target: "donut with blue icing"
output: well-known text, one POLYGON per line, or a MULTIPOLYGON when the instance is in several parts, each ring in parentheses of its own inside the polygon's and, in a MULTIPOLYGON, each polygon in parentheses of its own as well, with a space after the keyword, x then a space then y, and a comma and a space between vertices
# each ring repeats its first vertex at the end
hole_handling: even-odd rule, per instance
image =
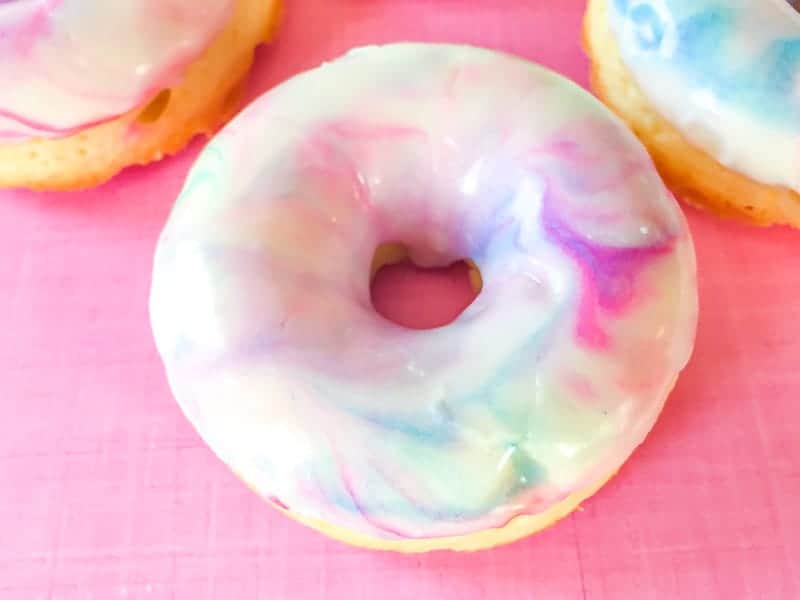
POLYGON ((686 200, 721 214, 740 216, 762 225, 779 223, 800 226, 800 15, 787 0, 591 0, 585 23, 585 42, 592 60, 594 88, 603 100, 627 121, 649 149, 667 182, 686 200))
POLYGON ((183 411, 218 456, 258 493, 295 518, 349 543, 392 550, 475 549, 511 541, 548 525, 568 513, 614 474, 648 434, 693 347, 697 309, 694 250, 684 218, 641 144, 613 114, 578 86, 543 68, 511 56, 465 46, 402 44, 360 49, 292 79, 263 96, 226 127, 197 159, 156 248, 150 308, 154 335, 172 390, 183 411), (451 325, 426 331, 409 330, 377 315, 370 301, 370 275, 399 243, 420 266, 433 267, 468 258, 480 272, 483 286, 477 299, 451 325))

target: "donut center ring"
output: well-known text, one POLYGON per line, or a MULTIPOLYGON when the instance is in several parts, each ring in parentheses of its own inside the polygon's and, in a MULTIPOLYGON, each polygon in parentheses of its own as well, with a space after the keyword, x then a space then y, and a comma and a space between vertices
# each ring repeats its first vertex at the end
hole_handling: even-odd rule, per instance
POLYGON ((141 124, 150 124, 154 123, 160 119, 168 108, 172 94, 171 90, 168 88, 160 91, 142 110, 137 117, 137 121, 141 124))
POLYGON ((415 329, 431 329, 446 326, 458 317, 472 303, 482 290, 483 282, 480 270, 473 260, 468 258, 456 261, 446 266, 428 268, 417 265, 411 258, 409 247, 401 242, 385 242, 376 248, 370 268, 371 296, 373 308, 384 318, 404 327, 415 329))

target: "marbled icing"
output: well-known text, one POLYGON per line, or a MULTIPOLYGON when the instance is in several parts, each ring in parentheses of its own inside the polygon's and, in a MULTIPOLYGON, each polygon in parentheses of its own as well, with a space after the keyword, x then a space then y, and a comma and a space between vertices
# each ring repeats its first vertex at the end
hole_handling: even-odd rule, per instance
POLYGON ((800 17, 786 0, 609 0, 609 20, 618 41, 624 62, 652 105, 690 140, 724 164, 764 184, 781 185, 800 192, 800 17))
POLYGON ((112 119, 138 106, 160 90, 179 81, 185 67, 205 50, 230 16, 236 0, 37 0, 7 0, 0 5, 0 143, 38 137, 62 137, 91 125, 112 119))
POLYGON ((156 254, 151 303, 153 331, 173 390, 185 413, 219 456, 260 493, 292 511, 376 537, 398 539, 458 535, 504 524, 517 515, 537 513, 617 469, 647 434, 693 345, 697 306, 693 245, 682 215, 637 140, 589 94, 559 76, 520 59, 470 47, 404 44, 360 50, 288 81, 254 103, 209 145, 194 167, 162 235, 156 254), (485 288, 452 325, 428 331, 409 330, 380 318, 370 303, 370 262, 378 244, 405 241, 419 265, 436 265, 471 256, 481 270, 485 288))

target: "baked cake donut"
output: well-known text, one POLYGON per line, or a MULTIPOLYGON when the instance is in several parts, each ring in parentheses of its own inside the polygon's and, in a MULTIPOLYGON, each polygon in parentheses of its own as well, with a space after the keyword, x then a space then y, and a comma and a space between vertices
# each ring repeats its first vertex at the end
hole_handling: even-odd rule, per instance
POLYGON ((667 183, 687 201, 722 215, 735 215, 763 225, 782 223, 800 227, 800 16, 786 0, 590 0, 583 38, 592 62, 593 85, 600 98, 624 118, 648 148, 667 183))
POLYGON ((254 48, 270 38, 278 16, 279 0, 10 0, 0 4, 0 187, 24 187, 36 189, 69 189, 93 186, 110 178, 126 166, 151 162, 181 149, 195 134, 212 133, 238 109, 239 87, 252 62, 254 48))
POLYGON ((569 513, 613 475, 648 434, 692 349, 697 313, 694 249, 682 212, 663 184, 644 148, 618 119, 584 90, 555 74, 524 60, 482 49, 447 45, 400 44, 358 50, 274 88, 224 128, 199 157, 171 214, 156 251, 150 307, 153 331, 173 392, 186 415, 215 452, 260 495, 291 516, 337 539, 371 548, 416 552, 445 548, 466 550, 506 543, 541 529, 569 513), (370 301, 370 277, 378 266, 403 254, 425 268, 470 258, 482 277, 482 290, 474 302, 449 326, 425 331, 409 330, 378 316, 370 301))

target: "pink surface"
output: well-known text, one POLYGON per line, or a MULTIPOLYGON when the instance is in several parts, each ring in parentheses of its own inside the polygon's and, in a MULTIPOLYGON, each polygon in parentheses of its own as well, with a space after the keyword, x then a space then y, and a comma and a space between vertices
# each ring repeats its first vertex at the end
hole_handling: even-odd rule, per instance
MULTIPOLYGON (((327 540, 271 511, 219 463, 191 429, 172 400, 150 336, 146 308, 152 253, 158 232, 200 143, 180 156, 147 169, 133 169, 94 192, 62 196, 0 191, 0 599, 304 599, 501 599, 799 598, 800 590, 800 323, 796 317, 800 288, 800 233, 783 230, 758 230, 688 211, 698 250, 702 308, 696 354, 650 438, 618 476, 578 512, 547 532, 508 547, 473 555, 447 553, 410 557, 357 550, 327 540)), ((508 50, 539 61, 585 84, 587 67, 578 44, 581 0, 514 0, 290 0, 280 42, 260 54, 252 94, 355 45, 406 39, 469 42, 508 50)), ((394 273, 381 284, 379 303, 404 319, 411 309, 392 294, 394 273)), ((422 321, 438 310, 433 301, 418 307, 422 321)), ((440 290, 452 285, 427 281, 417 285, 440 290)))

